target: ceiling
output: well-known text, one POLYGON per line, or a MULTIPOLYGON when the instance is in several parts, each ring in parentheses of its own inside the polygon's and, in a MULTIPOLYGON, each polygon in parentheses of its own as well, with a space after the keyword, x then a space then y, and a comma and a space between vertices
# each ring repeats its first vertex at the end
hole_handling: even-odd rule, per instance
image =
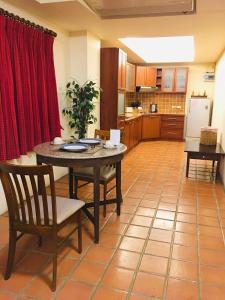
POLYGON ((62 1, 58 0, 3 0, 2 2, 10 3, 25 10, 30 13, 47 20, 49 22, 57 25, 70 32, 86 30, 98 36, 102 41, 102 46, 115 46, 124 49, 128 54, 129 61, 137 63, 144 63, 144 61, 118 41, 118 38, 129 37, 150 37, 165 36, 188 35, 193 35, 195 39, 196 51, 195 63, 216 62, 219 57, 225 48, 225 1, 221 0, 197 0, 197 10, 196 14, 186 15, 163 16, 131 18, 111 19, 102 19, 92 11, 85 5, 83 0, 72 1, 66 0, 62 1))

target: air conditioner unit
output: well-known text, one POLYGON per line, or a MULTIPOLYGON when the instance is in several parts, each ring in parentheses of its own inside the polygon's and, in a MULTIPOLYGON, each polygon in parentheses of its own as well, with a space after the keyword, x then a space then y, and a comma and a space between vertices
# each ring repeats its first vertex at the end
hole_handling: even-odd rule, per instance
POLYGON ((204 81, 206 81, 211 82, 215 80, 215 73, 213 72, 207 72, 205 73, 204 73, 203 77, 204 81))

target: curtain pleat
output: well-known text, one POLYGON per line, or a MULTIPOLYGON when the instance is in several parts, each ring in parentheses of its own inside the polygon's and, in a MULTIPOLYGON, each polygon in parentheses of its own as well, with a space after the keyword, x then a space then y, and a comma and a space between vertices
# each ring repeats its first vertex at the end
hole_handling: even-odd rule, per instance
POLYGON ((7 160, 18 157, 32 150, 35 145, 44 142, 49 141, 55 137, 60 135, 60 125, 58 103, 53 54, 53 46, 54 38, 47 34, 9 18, 0 15, 0 109, 0 160, 7 160))

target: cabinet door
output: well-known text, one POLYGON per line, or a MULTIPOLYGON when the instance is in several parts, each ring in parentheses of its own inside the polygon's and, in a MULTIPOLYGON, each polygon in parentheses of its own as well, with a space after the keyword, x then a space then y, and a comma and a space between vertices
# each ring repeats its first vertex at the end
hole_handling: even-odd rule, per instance
POLYGON ((144 66, 137 66, 136 69, 136 86, 146 86, 146 67, 144 66))
POLYGON ((183 92, 185 93, 187 89, 188 70, 188 68, 176 68, 175 79, 175 92, 183 92))
POLYGON ((135 91, 135 65, 128 63, 126 63, 126 91, 133 92, 135 91))
POLYGON ((154 86, 154 87, 156 86, 156 82, 157 70, 156 68, 146 67, 146 78, 145 82, 146 86, 154 86))
POLYGON ((164 92, 173 92, 174 90, 175 73, 175 68, 163 68, 162 71, 162 82, 161 91, 164 92))
POLYGON ((118 89, 125 89, 126 87, 126 67, 127 57, 126 53, 125 53, 120 49, 119 48, 118 61, 118 89))
POLYGON ((143 116, 142 131, 142 139, 159 138, 160 136, 160 126, 161 120, 160 116, 143 116))
POLYGON ((125 122, 124 128, 124 132, 123 135, 124 133, 123 140, 124 143, 127 147, 129 151, 130 145, 130 126, 129 122, 125 122))

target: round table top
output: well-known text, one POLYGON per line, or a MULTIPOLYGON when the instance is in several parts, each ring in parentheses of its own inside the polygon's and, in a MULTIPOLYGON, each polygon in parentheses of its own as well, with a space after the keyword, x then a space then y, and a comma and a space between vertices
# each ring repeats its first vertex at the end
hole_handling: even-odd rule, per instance
POLYGON ((124 144, 121 144, 114 148, 110 149, 103 148, 102 144, 83 152, 72 152, 61 150, 60 149, 61 145, 53 145, 48 142, 37 145, 33 148, 34 152, 38 155, 50 158, 66 160, 66 159, 73 160, 92 160, 104 158, 108 158, 117 156, 126 152, 127 148, 124 144))

